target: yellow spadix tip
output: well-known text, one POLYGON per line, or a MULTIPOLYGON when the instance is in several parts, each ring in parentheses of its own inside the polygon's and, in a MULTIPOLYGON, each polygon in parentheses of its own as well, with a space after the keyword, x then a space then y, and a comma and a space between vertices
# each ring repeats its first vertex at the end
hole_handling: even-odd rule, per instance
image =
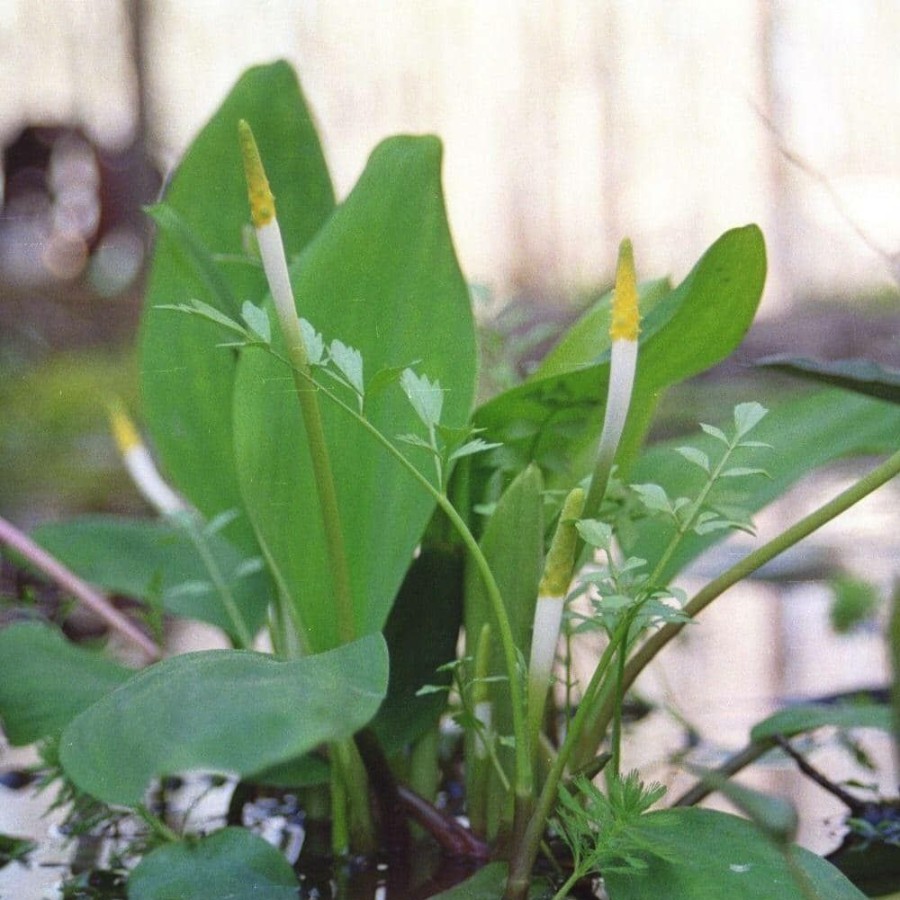
POLYGON ((142 442, 137 430, 120 402, 112 400, 108 405, 108 413, 112 432, 119 452, 124 455, 136 446, 140 446, 142 442))
POLYGON ((274 196, 271 191, 253 133, 248 123, 241 119, 238 124, 240 144, 248 190, 252 222, 257 229, 272 221, 275 216, 274 196))
POLYGON ((637 285, 631 240, 626 238, 620 243, 616 278, 612 306, 612 315, 610 329, 610 337, 612 341, 621 340, 636 341, 639 333, 639 318, 637 285))

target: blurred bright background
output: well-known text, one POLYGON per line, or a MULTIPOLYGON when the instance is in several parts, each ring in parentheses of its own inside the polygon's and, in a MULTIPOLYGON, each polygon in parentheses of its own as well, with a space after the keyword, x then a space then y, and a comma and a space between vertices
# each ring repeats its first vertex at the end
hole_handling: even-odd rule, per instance
MULTIPOLYGON (((348 0, 0 0, 0 132, 4 171, 0 234, 0 363, 7 374, 30 374, 41 362, 46 381, 26 388, 53 399, 71 380, 80 399, 63 402, 43 433, 53 447, 71 437, 67 423, 97 390, 124 376, 108 354, 128 348, 136 328, 143 266, 152 236, 139 207, 156 199, 167 174, 246 66, 284 56, 295 65, 318 123, 339 195, 348 193, 376 142, 396 132, 435 132, 444 139, 447 204, 462 266, 490 315, 511 302, 540 318, 556 318, 609 280, 619 239, 632 236, 641 275, 682 277, 704 249, 727 228, 755 220, 768 237, 770 273, 760 320, 776 322, 760 341, 766 351, 787 349, 828 356, 869 355, 896 365, 900 234, 900 80, 896 76, 900 6, 890 0, 862 0, 840 5, 802 0, 630 0, 490 0, 384 0, 363 4, 348 0), (95 367, 69 369, 64 352, 95 350, 95 367), (800 309, 806 311, 790 334, 776 324, 800 309)), ((0 450, 15 452, 15 416, 7 412, 0 450)), ((73 482, 63 488, 85 504, 110 502, 73 482)), ((53 461, 31 467, 37 492, 53 461)), ((0 409, 20 398, 15 384, 5 384, 0 409)), ((0 505, 16 500, 7 477, 0 505)), ((134 394, 132 368, 123 393, 134 394)), ((105 474, 104 450, 93 456, 105 474)))

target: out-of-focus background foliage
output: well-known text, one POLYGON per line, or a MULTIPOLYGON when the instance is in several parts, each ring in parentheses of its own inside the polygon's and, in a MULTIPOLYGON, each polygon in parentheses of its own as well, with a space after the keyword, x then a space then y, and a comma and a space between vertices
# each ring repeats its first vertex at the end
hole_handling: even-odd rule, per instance
POLYGON ((283 56, 294 62, 316 115, 340 195, 348 191, 377 140, 391 133, 432 131, 443 137, 450 217, 462 262, 486 319, 505 308, 488 344, 493 372, 502 382, 514 354, 537 333, 521 323, 564 318, 609 278, 619 237, 632 236, 642 274, 680 277, 715 236, 734 225, 756 220, 768 235, 770 276, 762 317, 744 355, 789 350, 827 357, 866 355, 897 365, 900 225, 900 80, 896 76, 900 5, 878 0, 838 5, 800 0, 606 0, 491 0, 383 0, 365 5, 349 0, 1 0, 0 5, 0 142, 4 146, 0 253, 0 508, 25 525, 77 508, 117 508, 130 503, 105 431, 103 401, 111 391, 138 405, 133 346, 143 273, 152 233, 139 208, 154 199, 187 144, 245 66, 283 56))

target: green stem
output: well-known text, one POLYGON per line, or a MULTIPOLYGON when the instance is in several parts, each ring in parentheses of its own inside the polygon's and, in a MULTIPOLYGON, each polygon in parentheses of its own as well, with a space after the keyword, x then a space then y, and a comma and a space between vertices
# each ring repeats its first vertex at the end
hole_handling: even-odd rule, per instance
MULTIPOLYGON (((706 607, 731 587, 745 579, 776 557, 804 539, 895 477, 900 473, 900 450, 837 496, 735 564, 700 590, 684 607, 684 612, 694 620, 706 607)), ((622 689, 627 690, 653 658, 673 639, 678 635, 686 623, 669 623, 645 641, 629 661, 625 668, 622 689)), ((607 690, 600 700, 590 732, 585 735, 586 741, 579 750, 578 759, 584 760, 592 756, 606 731, 614 712, 616 696, 607 690)))
POLYGON ((286 334, 292 372, 306 432, 307 444, 314 473, 331 573, 340 639, 344 644, 354 640, 356 630, 346 549, 340 518, 334 479, 317 396, 318 386, 312 377, 304 344, 298 327, 295 334, 286 334))
MULTIPOLYGON (((515 747, 516 771, 514 787, 517 815, 528 817, 532 798, 533 776, 528 737, 523 685, 519 677, 515 641, 499 587, 487 561, 476 539, 446 494, 432 484, 372 423, 343 401, 329 389, 314 380, 308 367, 298 370, 291 361, 291 368, 302 383, 311 385, 357 421, 410 475, 432 498, 444 513, 455 529, 474 562, 486 591, 498 629, 510 691, 515 747)), ((297 390, 300 396, 312 392, 297 390)))
MULTIPOLYGON (((729 443, 723 456, 707 480, 700 493, 692 505, 690 513, 682 523, 676 522, 676 530, 656 565, 649 579, 651 585, 656 584, 661 577, 672 556, 693 526, 694 522, 717 480, 718 480, 735 447, 729 443)), ((737 436, 733 440, 738 441, 737 436)))
POLYGON ((531 880, 531 873, 549 817, 556 802, 558 787, 563 776, 579 735, 589 719, 592 701, 604 682, 607 672, 626 634, 630 623, 624 621, 618 627, 601 656, 564 740, 554 760, 521 840, 513 849, 506 890, 502 900, 525 900, 531 880))
POLYGON ((220 598, 234 630, 234 635, 237 639, 239 649, 251 648, 253 637, 242 615, 232 592, 220 569, 218 564, 210 550, 204 535, 194 515, 190 513, 178 513, 171 518, 185 531, 202 562, 220 598))

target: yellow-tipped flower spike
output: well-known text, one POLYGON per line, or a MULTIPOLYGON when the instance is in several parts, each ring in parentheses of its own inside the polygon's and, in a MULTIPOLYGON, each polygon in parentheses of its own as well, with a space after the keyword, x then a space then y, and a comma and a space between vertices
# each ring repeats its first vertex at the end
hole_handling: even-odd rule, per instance
POLYGON ((539 596, 557 597, 563 599, 567 593, 572 577, 577 542, 576 521, 581 515, 585 500, 585 492, 580 488, 575 488, 567 495, 547 556, 539 589, 539 596))
POLYGON ((625 239, 620 244, 610 330, 611 356, 607 401, 595 468, 585 508, 585 517, 596 516, 604 495, 615 456, 625 425, 635 378, 638 350, 639 318, 638 295, 631 240, 625 239))
POLYGON ((625 340, 636 341, 639 333, 638 295, 632 245, 630 239, 624 239, 620 244, 612 308, 612 316, 609 335, 612 341, 625 340))
POLYGON ((111 401, 108 405, 108 412, 111 428, 118 450, 123 457, 133 448, 142 444, 140 437, 133 423, 127 415, 122 404, 117 401, 111 401))
POLYGON ((240 120, 238 124, 240 145, 247 184, 252 221, 255 227, 259 228, 271 222, 275 216, 275 207, 274 198, 268 182, 256 142, 249 124, 244 120, 240 120))
POLYGON ((186 511, 188 507, 182 498, 163 480, 138 432, 121 403, 113 401, 109 404, 108 409, 112 432, 127 471, 140 492, 145 498, 161 515, 172 516, 186 511))
POLYGON ((280 228, 275 211, 275 204, 252 131, 248 123, 242 119, 238 124, 239 138, 248 190, 252 221, 255 228, 260 256, 284 336, 293 362, 300 370, 305 371, 308 365, 306 351, 300 329, 280 228))

